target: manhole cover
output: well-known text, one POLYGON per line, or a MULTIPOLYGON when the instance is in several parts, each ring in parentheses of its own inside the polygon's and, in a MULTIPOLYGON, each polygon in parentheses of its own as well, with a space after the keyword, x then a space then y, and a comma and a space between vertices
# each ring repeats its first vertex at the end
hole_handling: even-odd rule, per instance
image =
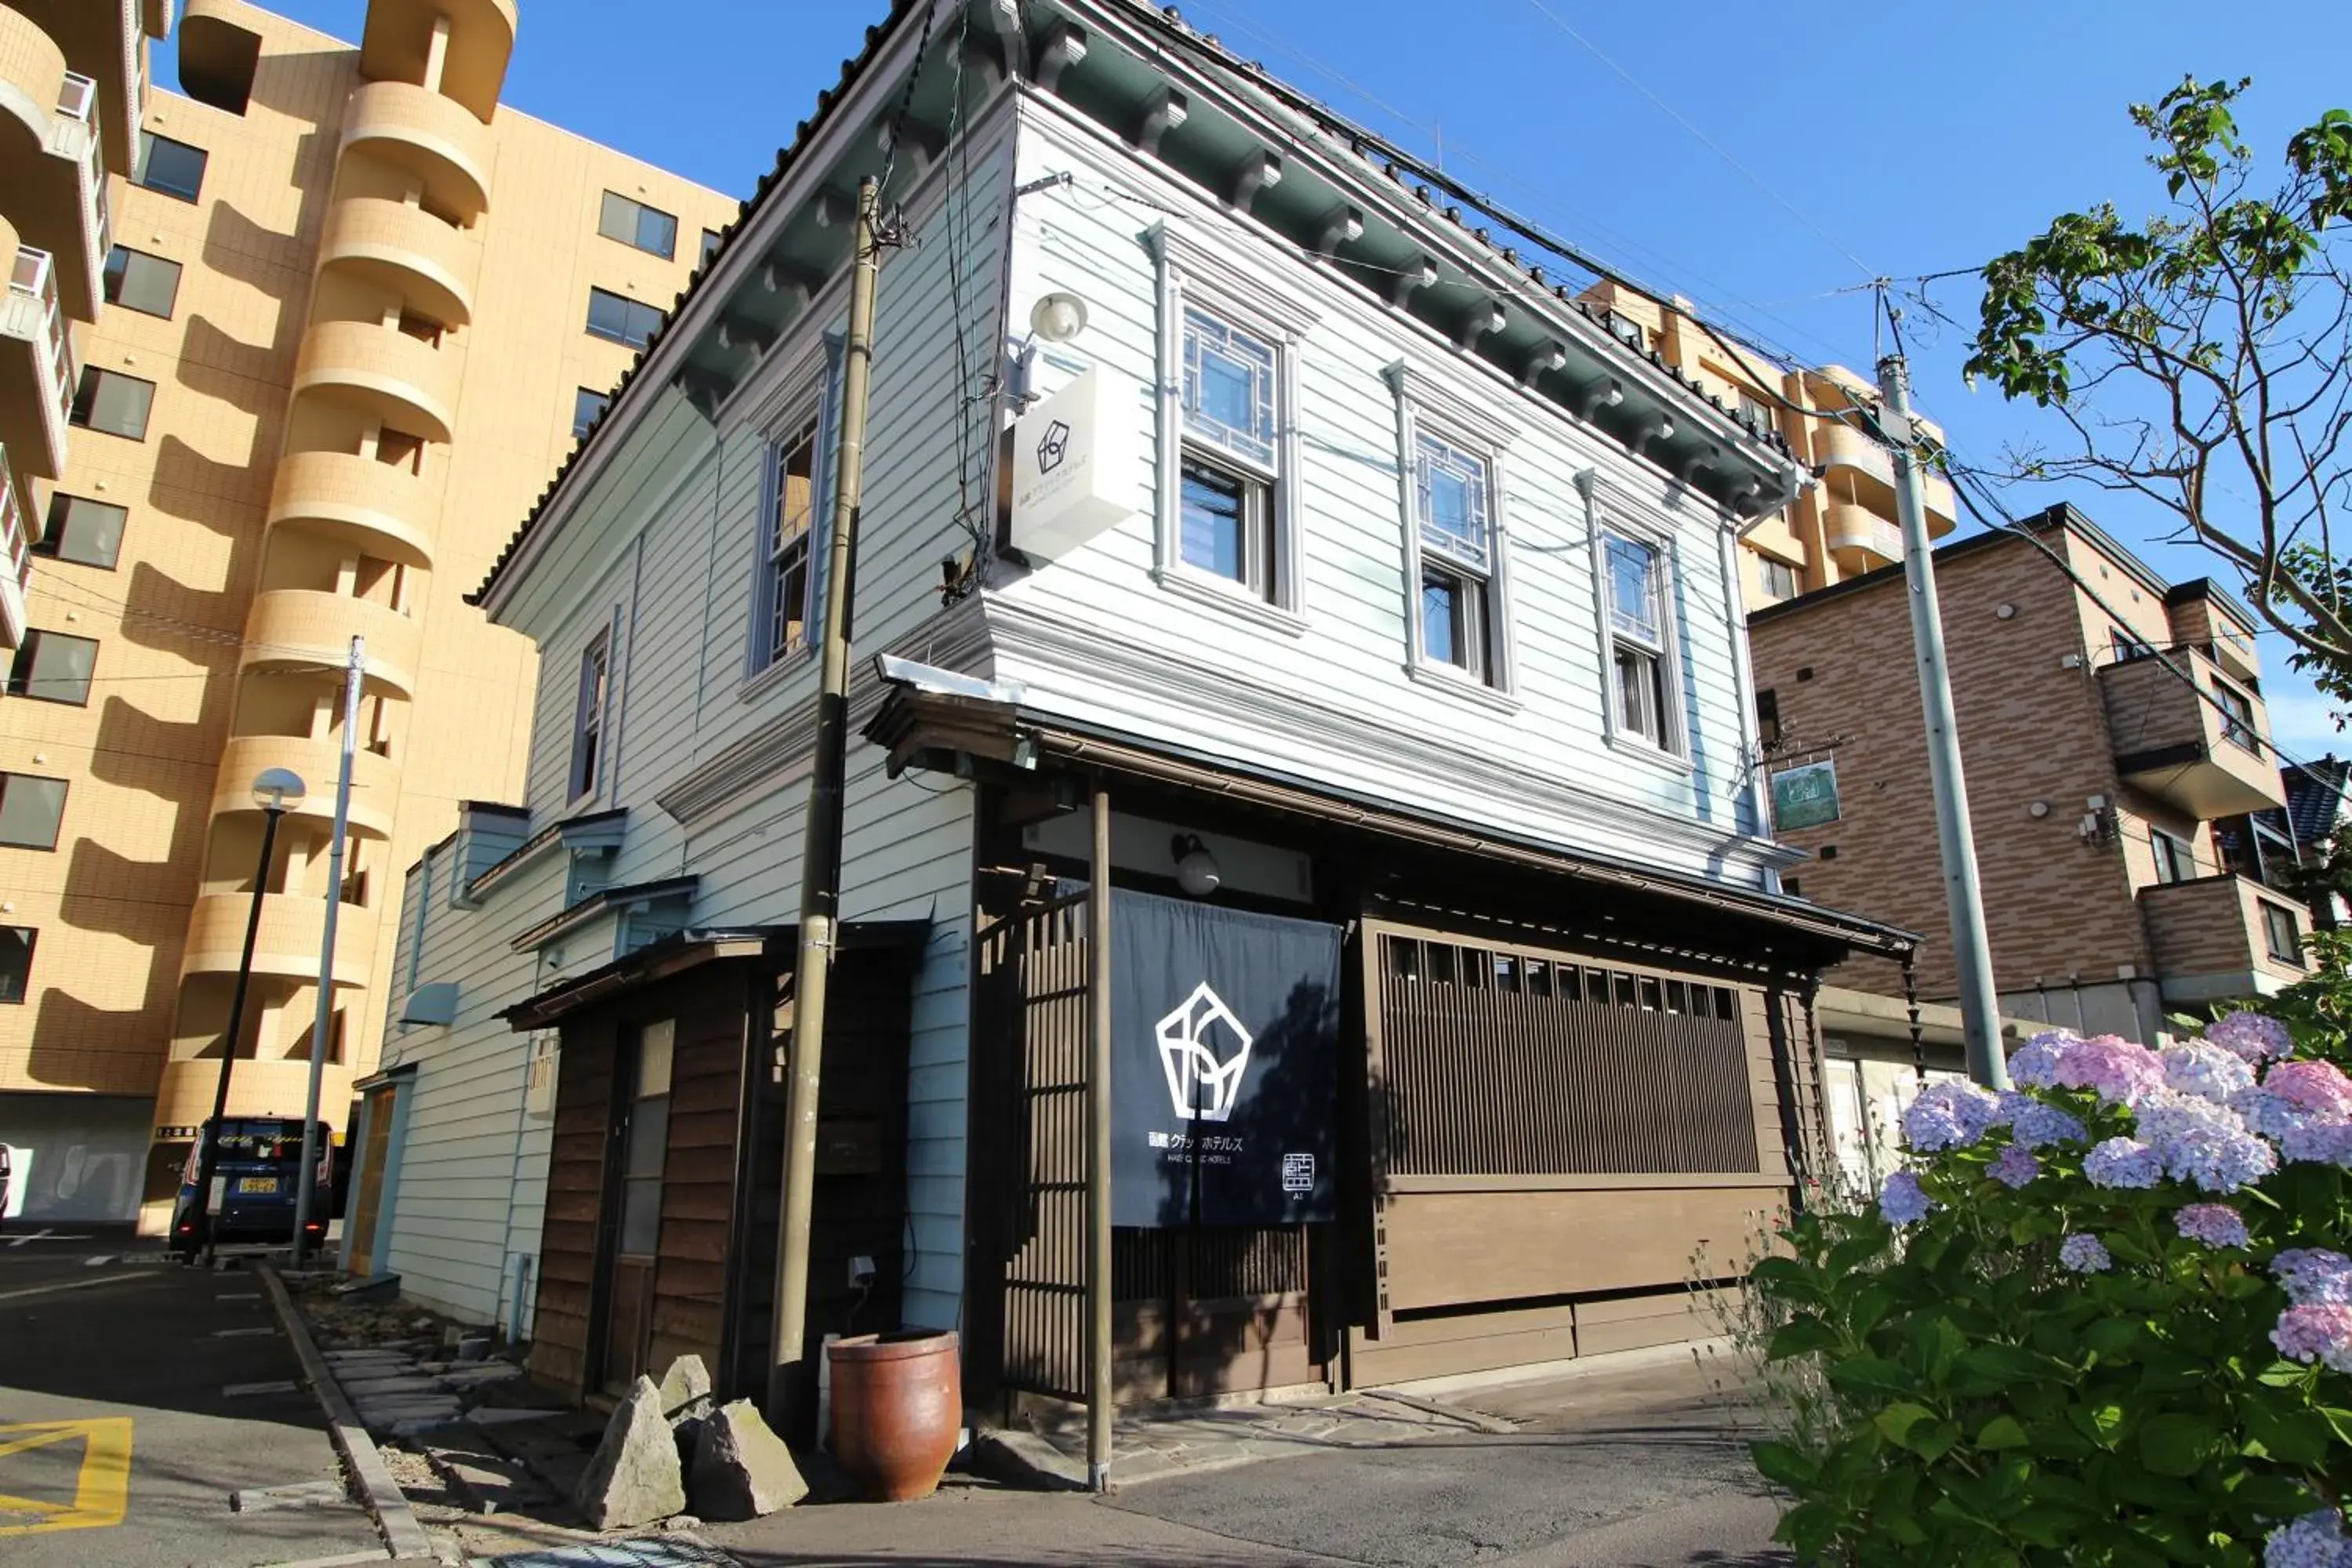
POLYGON ((648 1539, 633 1541, 604 1542, 557 1549, 547 1549, 473 1560, 468 1568, 742 1568, 738 1560, 719 1549, 698 1542, 671 1539, 648 1539))

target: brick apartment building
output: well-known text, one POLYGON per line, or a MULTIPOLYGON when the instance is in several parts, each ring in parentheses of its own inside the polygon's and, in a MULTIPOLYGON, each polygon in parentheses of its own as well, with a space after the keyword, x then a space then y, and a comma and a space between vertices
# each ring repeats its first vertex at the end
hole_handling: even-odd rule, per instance
MULTIPOLYGON (((2277 809, 2287 804, 2263 703, 2251 616, 2210 581, 2168 584, 2074 508, 2061 504, 2028 521, 2026 531, 1979 533, 1937 552, 1944 617, 1997 985, 2004 1016, 2153 1040, 2168 1013, 2278 989, 2301 978, 2308 910, 2279 889, 2294 852, 2277 809)), ((1802 896, 1920 931, 1948 929, 1906 595, 1898 564, 1756 612, 1750 618, 1754 667, 1781 837, 1815 857, 1785 884, 1802 896)), ((1885 962, 1854 961, 1831 975, 1831 984, 1899 996, 1903 977, 1885 962)), ((1919 994, 1942 1001, 1957 994, 1948 949, 1930 946, 1917 963, 1919 994)))

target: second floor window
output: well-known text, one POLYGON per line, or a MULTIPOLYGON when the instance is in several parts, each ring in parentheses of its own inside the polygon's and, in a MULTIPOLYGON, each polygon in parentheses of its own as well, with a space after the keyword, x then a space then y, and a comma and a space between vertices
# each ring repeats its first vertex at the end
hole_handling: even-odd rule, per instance
POLYGON ((150 132, 142 132, 132 184, 192 203, 199 199, 209 156, 205 150, 150 132))
POLYGON ((1498 683, 1495 643, 1500 629, 1493 592, 1492 467, 1487 458, 1438 437, 1424 433, 1416 436, 1413 467, 1414 521, 1421 562, 1421 652, 1427 662, 1448 666, 1487 684, 1498 683))
POLYGON ((1182 450, 1177 554, 1183 564, 1241 587, 1256 598, 1276 600, 1277 353, 1273 344, 1195 309, 1184 310, 1181 352, 1182 450))
POLYGON ((1660 546, 1616 533, 1606 533, 1602 542, 1615 731, 1669 752, 1677 750, 1670 673, 1670 630, 1666 587, 1667 556, 1660 546))
POLYGON ((569 799, 575 801, 595 794, 599 784, 602 757, 601 741, 605 714, 609 650, 608 634, 601 631, 583 652, 578 679, 570 776, 569 799))
POLYGON ((2151 827, 2149 833, 2157 881, 2165 885, 2195 879, 2199 874, 2195 865, 2192 848, 2187 841, 2165 831, 2151 827))
POLYGON ((2229 742, 2249 752, 2259 752, 2252 700, 2242 692, 2217 679, 2213 684, 2213 694, 2224 712, 2223 737, 2229 742))
POLYGON ((2301 967, 2304 963, 2300 923, 2293 910, 2266 902, 2262 904, 2268 953, 2274 961, 2301 967))
POLYGON ((807 648, 818 606, 816 557, 819 510, 819 420, 813 415, 791 429, 776 447, 761 574, 755 598, 754 669, 763 668, 807 648))
POLYGON ((599 229, 600 235, 667 259, 674 258, 677 226, 676 216, 608 190, 603 195, 599 229))
POLYGON ((587 333, 636 348, 644 348, 661 323, 663 314, 657 308, 599 289, 591 288, 586 326, 587 333))
POLYGON ((85 367, 69 414, 70 424, 136 440, 145 439, 155 391, 155 383, 94 367, 85 367))

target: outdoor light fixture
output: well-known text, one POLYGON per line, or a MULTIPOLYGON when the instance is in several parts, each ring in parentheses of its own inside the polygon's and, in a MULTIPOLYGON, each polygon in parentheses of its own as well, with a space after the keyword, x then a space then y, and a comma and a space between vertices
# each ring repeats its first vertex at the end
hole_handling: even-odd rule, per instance
POLYGON ((1222 884, 1222 871, 1214 857, 1195 835, 1178 834, 1171 841, 1171 855, 1175 861, 1175 875, 1180 890, 1189 897, 1204 898, 1215 892, 1222 884))
POLYGON ((251 786, 251 795, 257 807, 266 812, 281 812, 299 805, 306 795, 306 784, 299 775, 286 768, 269 768, 256 776, 251 786))
POLYGON ((1069 291, 1054 291, 1044 296, 1035 302, 1030 316, 1030 325, 1034 337, 1049 342, 1066 343, 1080 336, 1087 324, 1090 314, 1083 300, 1069 291))

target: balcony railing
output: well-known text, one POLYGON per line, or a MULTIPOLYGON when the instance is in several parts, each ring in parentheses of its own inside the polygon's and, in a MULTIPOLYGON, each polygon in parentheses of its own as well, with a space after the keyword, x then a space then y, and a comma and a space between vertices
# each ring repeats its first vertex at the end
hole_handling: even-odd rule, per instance
POLYGON ((60 418, 69 416, 78 374, 57 288, 53 258, 47 251, 19 246, 9 281, 9 293, 33 300, 41 324, 41 336, 53 380, 53 393, 60 418))

